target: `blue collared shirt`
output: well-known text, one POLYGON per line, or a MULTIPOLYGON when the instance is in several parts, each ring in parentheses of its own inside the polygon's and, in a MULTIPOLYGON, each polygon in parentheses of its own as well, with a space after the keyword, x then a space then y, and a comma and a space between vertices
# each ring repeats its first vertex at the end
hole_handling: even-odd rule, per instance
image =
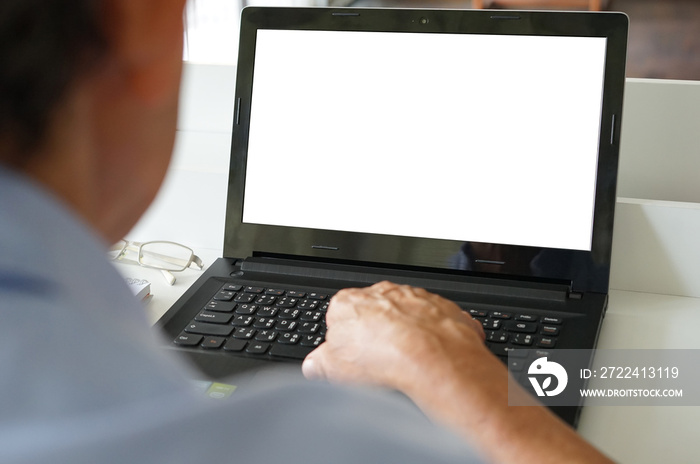
POLYGON ((142 309, 104 254, 106 247, 74 213, 31 180, 0 166, 0 463, 127 463, 258 462, 348 463, 399 462, 463 463, 477 460, 466 445, 446 431, 434 425, 401 397, 371 390, 335 387, 319 382, 299 381, 279 373, 248 392, 234 393, 229 400, 212 400, 198 394, 188 379, 197 377, 190 369, 159 348, 142 309))

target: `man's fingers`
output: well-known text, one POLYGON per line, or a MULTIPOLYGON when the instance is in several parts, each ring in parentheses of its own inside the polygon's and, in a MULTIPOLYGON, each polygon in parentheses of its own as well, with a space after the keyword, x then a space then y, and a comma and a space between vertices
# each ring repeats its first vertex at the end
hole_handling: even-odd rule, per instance
POLYGON ((388 281, 383 281, 373 285, 367 288, 373 291, 383 294, 394 290, 398 288, 398 285, 388 281))
POLYGON ((369 309, 375 316, 380 309, 398 308, 407 317, 431 318, 439 315, 454 318, 473 328, 483 340, 485 336, 481 324, 460 308, 455 303, 422 288, 400 285, 385 280, 369 287, 348 289, 338 292, 331 301, 330 307, 326 317, 326 322, 329 327, 340 321, 351 319, 355 320, 367 316, 364 310, 369 309))
POLYGON ((310 380, 321 379, 325 379, 326 377, 323 367, 323 352, 326 347, 322 344, 305 358, 302 364, 302 372, 305 377, 310 380))
POLYGON ((482 323, 479 321, 470 317, 471 318, 470 322, 474 325, 476 331, 481 338, 483 342, 484 339, 485 341, 485 331, 484 331, 482 323))

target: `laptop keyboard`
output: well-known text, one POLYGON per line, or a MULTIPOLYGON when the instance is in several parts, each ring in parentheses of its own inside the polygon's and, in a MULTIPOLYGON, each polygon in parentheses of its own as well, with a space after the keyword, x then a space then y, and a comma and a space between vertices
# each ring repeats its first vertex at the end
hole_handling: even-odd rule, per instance
MULTIPOLYGON (((219 290, 175 339, 173 343, 186 347, 275 358, 302 359, 324 341, 326 331, 325 314, 332 295, 328 294, 287 289, 225 284, 219 290)), ((509 352, 518 348, 530 348, 545 349, 554 348, 563 326, 562 318, 537 315, 523 312, 471 309, 462 305, 464 309, 483 324, 487 346, 505 362, 509 352)))

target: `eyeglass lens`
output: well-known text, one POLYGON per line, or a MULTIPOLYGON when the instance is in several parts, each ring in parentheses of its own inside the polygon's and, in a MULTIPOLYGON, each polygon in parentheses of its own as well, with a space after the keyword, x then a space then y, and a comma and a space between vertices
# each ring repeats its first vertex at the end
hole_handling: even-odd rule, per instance
POLYGON ((191 262, 194 253, 188 248, 178 244, 169 242, 149 242, 141 245, 139 255, 139 262, 141 265, 171 271, 181 271, 188 267, 191 262))
POLYGON ((121 240, 115 244, 111 246, 107 253, 108 258, 112 260, 116 260, 122 255, 127 244, 126 240, 121 240))

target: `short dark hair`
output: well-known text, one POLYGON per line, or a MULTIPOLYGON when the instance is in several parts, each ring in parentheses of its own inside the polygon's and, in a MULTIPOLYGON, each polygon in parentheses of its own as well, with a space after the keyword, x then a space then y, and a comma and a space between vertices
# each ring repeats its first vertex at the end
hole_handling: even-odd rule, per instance
POLYGON ((104 2, 100 0, 0 0, 0 145, 0 159, 15 164, 23 164, 28 156, 41 145, 44 140, 52 114, 74 80, 102 56, 107 47, 104 25, 104 2))

